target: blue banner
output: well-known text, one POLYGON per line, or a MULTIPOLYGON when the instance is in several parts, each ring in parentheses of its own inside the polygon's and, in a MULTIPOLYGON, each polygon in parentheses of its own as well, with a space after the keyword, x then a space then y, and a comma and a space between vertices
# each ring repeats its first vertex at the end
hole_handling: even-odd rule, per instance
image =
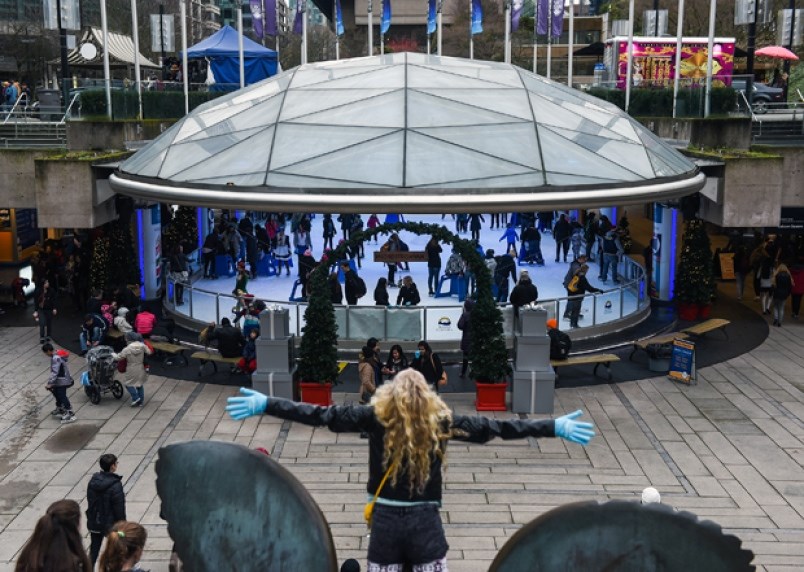
POLYGON ((471 0, 472 2, 471 34, 473 35, 478 34, 483 32, 482 22, 483 20, 483 11, 482 7, 481 0, 471 0))
POLYGON ((435 32, 437 25, 436 4, 436 0, 428 0, 428 6, 427 29, 427 34, 431 34, 435 32))
POLYGON ((341 4, 340 0, 336 0, 336 6, 335 4, 336 14, 336 23, 335 27, 336 35, 340 36, 344 34, 344 28, 343 24, 341 4))
POLYGON ((380 28, 381 34, 385 34, 389 30, 391 22, 392 15, 391 6, 391 0, 383 0, 383 9, 380 28))

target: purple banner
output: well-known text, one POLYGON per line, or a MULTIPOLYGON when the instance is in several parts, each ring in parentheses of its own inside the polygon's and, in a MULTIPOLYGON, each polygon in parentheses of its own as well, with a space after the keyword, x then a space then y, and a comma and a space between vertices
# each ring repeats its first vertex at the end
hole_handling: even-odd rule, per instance
POLYGON ((518 31, 520 19, 524 4, 524 0, 513 0, 512 6, 511 17, 511 33, 518 31))
POLYGON ((263 11, 262 0, 250 0, 250 10, 252 17, 252 26, 256 39, 264 39, 263 18, 264 16, 263 11))
POLYGON ((561 36, 563 30, 564 8, 564 0, 552 0, 552 25, 551 34, 553 38, 557 38, 561 36))
POLYGON ((535 8, 536 9, 535 26, 537 35, 548 35, 548 23, 551 4, 551 0, 537 0, 535 8))
POLYGON ((296 34, 301 35, 303 31, 303 19, 304 15, 303 4, 304 0, 297 0, 295 18, 294 17, 293 33, 296 34))
POLYGON ((276 36, 276 11, 275 0, 250 0, 250 9, 252 16, 252 25, 255 36, 259 39, 263 39, 267 35, 276 36))

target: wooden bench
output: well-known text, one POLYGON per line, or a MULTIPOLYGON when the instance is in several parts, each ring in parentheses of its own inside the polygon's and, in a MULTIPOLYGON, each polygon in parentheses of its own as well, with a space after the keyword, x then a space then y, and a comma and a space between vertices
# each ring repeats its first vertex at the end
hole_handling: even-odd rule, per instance
POLYGON ((374 262, 393 263, 393 264, 401 262, 428 262, 428 256, 426 251, 384 251, 380 250, 373 253, 374 262))
POLYGON ((224 357, 216 350, 209 348, 207 350, 195 352, 189 357, 200 360, 200 365, 198 375, 200 378, 203 374, 204 368, 207 363, 212 363, 214 369, 214 373, 218 372, 217 363, 229 364, 231 366, 235 366, 241 358, 237 357, 228 358, 224 357))
POLYGON ((701 337, 710 332, 716 330, 721 330, 728 341, 729 337, 725 327, 730 324, 730 320, 720 319, 710 319, 693 326, 684 329, 681 331, 689 335, 701 337))
POLYGON ((621 361, 619 357, 613 354, 591 354, 589 355, 570 356, 564 360, 550 360, 550 364, 556 371, 556 376, 558 376, 558 368, 561 367, 594 364, 593 375, 597 375, 597 368, 602 365, 606 368, 607 375, 607 379, 611 381, 612 377, 609 363, 621 361))
POLYGON ((684 339, 688 338, 688 334, 681 332, 673 332, 655 336, 641 340, 635 341, 633 344, 633 349, 629 357, 629 361, 631 361, 634 355, 638 350, 647 351, 647 346, 655 344, 671 344, 676 339, 684 339))
POLYGON ((185 366, 189 365, 189 361, 187 357, 184 353, 188 348, 182 345, 161 341, 151 341, 151 344, 156 353, 163 354, 163 366, 175 365, 170 361, 174 358, 178 357, 183 361, 185 366))

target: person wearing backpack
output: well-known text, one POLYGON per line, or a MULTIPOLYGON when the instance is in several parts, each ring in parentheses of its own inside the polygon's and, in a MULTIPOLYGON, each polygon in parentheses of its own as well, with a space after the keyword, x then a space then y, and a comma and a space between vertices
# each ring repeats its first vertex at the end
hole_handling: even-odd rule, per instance
POLYGON ((101 470, 93 474, 87 487, 87 497, 88 507, 86 512, 87 526, 91 536, 90 557, 93 569, 98 558, 103 540, 116 522, 126 520, 125 495, 122 484, 122 477, 116 473, 118 466, 118 459, 114 454, 106 453, 100 457, 99 463, 101 470))
POLYGON ((70 423, 77 420, 67 394, 67 389, 74 385, 74 381, 71 377, 67 360, 68 353, 63 350, 55 351, 53 345, 49 343, 42 344, 42 351, 50 357, 51 362, 50 375, 45 388, 53 393, 56 403, 56 409, 52 410, 52 415, 60 418, 62 424, 70 423))
MULTIPOLYGON (((580 255, 572 261, 562 283, 566 290, 570 282, 577 272, 579 268, 587 262, 588 258, 584 255, 580 255)), ((570 308, 569 304, 565 306, 565 310, 563 316, 564 320, 569 320, 570 316, 570 308)), ((579 315, 580 320, 583 316, 579 315)))
POLYGON ((587 264, 582 264, 568 283, 567 288, 567 293, 570 298, 567 304, 570 308, 570 319, 571 327, 576 328, 580 327, 578 323, 583 299, 583 293, 598 293, 603 291, 590 285, 586 277, 589 267, 587 264))
POLYGON ((546 322, 548 335, 550 339, 550 360, 566 360, 569 356, 571 345, 571 338, 566 333, 559 331, 557 320, 551 319, 546 322))
POLYGON ((349 263, 344 261, 341 265, 345 280, 344 281, 344 291, 347 305, 355 305, 358 303, 358 299, 366 295, 366 286, 364 281, 353 271, 349 265, 349 263))

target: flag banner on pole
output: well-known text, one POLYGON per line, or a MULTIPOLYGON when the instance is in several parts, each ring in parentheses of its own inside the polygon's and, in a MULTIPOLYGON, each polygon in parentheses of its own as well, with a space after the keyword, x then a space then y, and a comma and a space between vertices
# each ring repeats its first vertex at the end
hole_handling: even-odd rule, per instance
POLYGON ((262 8, 262 0, 250 0, 250 10, 252 17, 252 26, 255 37, 262 40, 264 37, 263 18, 264 16, 262 8))
POLYGON ((263 9, 263 28, 264 36, 270 35, 273 36, 277 36, 277 17, 276 0, 261 0, 261 6, 263 9))
POLYGON ((513 0, 511 14, 511 33, 516 32, 518 29, 521 16, 523 9, 524 4, 524 0, 513 0))
POLYGON ((481 0, 472 0, 472 9, 471 32, 472 35, 478 34, 483 32, 482 22, 483 18, 483 11, 482 7, 481 0))
POLYGON ((564 0, 552 0, 552 27, 551 34, 553 38, 559 38, 561 35, 563 30, 564 8, 564 0))
POLYGON ((297 0, 295 18, 294 17, 293 33, 298 35, 302 35, 304 13, 303 6, 303 0, 297 0))
POLYGON ((436 11, 436 0, 428 0, 427 32, 427 34, 431 34, 435 32, 437 27, 436 18, 437 20, 436 11))
POLYGON ((534 18, 535 22, 535 34, 544 36, 548 34, 549 11, 551 8, 551 0, 536 0, 536 4, 535 9, 536 13, 534 18))
POLYGON ((383 7, 380 30, 381 34, 385 34, 389 30, 391 22, 392 15, 391 6, 391 0, 383 0, 383 7))
POLYGON ((342 14, 341 4, 340 0, 336 0, 335 8, 336 10, 336 35, 340 36, 344 34, 344 27, 343 23, 342 14))

